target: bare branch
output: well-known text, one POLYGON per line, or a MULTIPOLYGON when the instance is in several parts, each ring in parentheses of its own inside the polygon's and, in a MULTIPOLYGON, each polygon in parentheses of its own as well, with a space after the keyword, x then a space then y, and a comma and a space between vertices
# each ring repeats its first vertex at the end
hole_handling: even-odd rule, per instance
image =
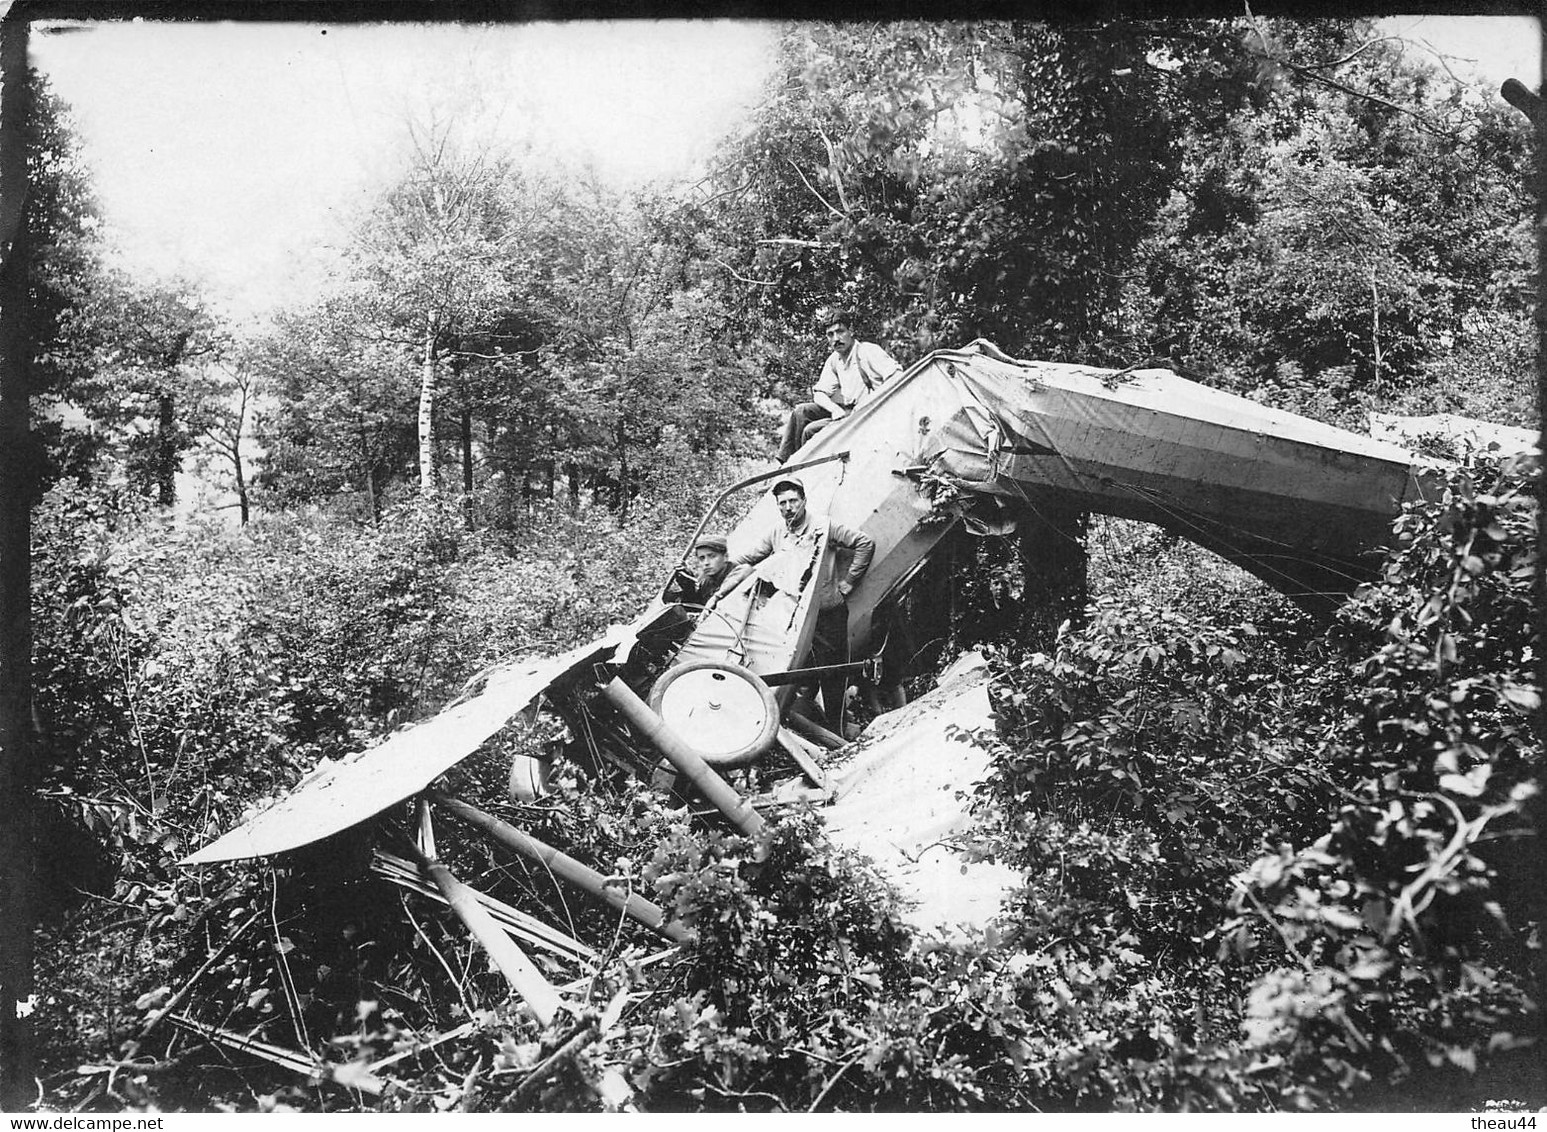
POLYGON ((739 198, 755 183, 755 177, 749 177, 745 183, 738 187, 726 190, 708 197, 701 204, 708 205, 733 194, 739 198))
POLYGON ((835 206, 822 195, 811 183, 792 159, 785 157, 786 161, 797 174, 805 186, 836 216, 844 218, 847 214, 835 206))
POLYGON ((723 268, 735 279, 746 284, 771 287, 778 286, 778 281, 757 280, 743 276, 723 261, 715 258, 711 261, 723 268))
POLYGON ((817 249, 832 249, 840 247, 839 243, 808 240, 790 237, 763 238, 756 241, 759 245, 777 245, 803 247, 817 249))

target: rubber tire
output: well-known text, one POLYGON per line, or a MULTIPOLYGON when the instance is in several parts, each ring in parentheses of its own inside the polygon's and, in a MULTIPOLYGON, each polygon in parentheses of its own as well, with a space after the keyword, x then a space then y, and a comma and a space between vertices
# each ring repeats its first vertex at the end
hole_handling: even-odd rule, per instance
POLYGON ((780 712, 772 690, 754 673, 737 665, 713 661, 698 661, 673 666, 656 680, 649 693, 648 702, 651 709, 659 716, 666 691, 682 676, 705 670, 719 671, 734 679, 740 679, 756 691, 763 704, 764 724, 757 736, 739 749, 728 752, 705 752, 693 745, 691 736, 678 734, 684 742, 711 766, 733 768, 749 764, 774 745, 780 725, 780 712))

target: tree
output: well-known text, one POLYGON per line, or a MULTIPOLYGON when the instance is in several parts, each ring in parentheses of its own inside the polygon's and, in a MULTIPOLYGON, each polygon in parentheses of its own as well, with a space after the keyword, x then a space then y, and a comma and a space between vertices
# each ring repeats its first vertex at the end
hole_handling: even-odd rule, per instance
POLYGON ((244 445, 251 427, 251 417, 260 387, 257 370, 243 352, 233 358, 213 361, 197 369, 190 377, 187 394, 189 430, 215 459, 229 469, 232 489, 237 498, 240 522, 244 527, 250 519, 250 467, 245 457, 244 445))
POLYGON ((684 285, 692 252, 666 237, 673 223, 671 206, 657 199, 623 200, 593 182, 572 189, 565 209, 564 236, 547 242, 568 242, 578 250, 571 265, 553 280, 552 334, 540 352, 541 366, 554 385, 557 432, 565 460, 590 471, 606 489, 619 525, 626 521, 630 499, 648 483, 681 473, 684 454, 717 452, 749 422, 754 366, 735 350, 736 332, 712 285, 684 285))
POLYGON ((405 334, 417 343, 421 368, 418 416, 420 490, 427 496, 436 489, 436 462, 432 427, 442 354, 463 335, 483 333, 498 322, 511 297, 513 277, 519 272, 522 223, 512 206, 516 198, 509 190, 511 166, 489 147, 463 148, 451 127, 431 122, 426 128, 409 127, 413 148, 410 168, 384 195, 361 229, 350 252, 359 275, 376 289, 381 331, 402 341, 405 334))
POLYGON ((84 315, 94 342, 93 373, 75 384, 73 394, 90 417, 114 432, 122 441, 131 478, 153 491, 160 507, 170 507, 176 499, 175 478, 190 440, 189 402, 199 399, 194 391, 200 366, 219 357, 227 344, 228 334, 188 281, 139 283, 116 271, 95 295, 84 315))
POLYGON ((414 405, 415 368, 397 344, 369 338, 359 294, 341 290, 306 310, 277 314, 271 329, 251 343, 240 361, 270 390, 270 407, 255 424, 256 437, 266 456, 258 484, 282 501, 317 502, 341 492, 362 491, 371 520, 379 519, 382 494, 390 481, 412 473, 415 458, 414 405))
POLYGON ((1246 390, 1259 389, 1285 406, 1360 427, 1365 405, 1415 394, 1424 374, 1483 327, 1527 317, 1526 284, 1535 259, 1527 232, 1531 204, 1521 190, 1529 161, 1525 130, 1503 111, 1429 65, 1402 55, 1402 43, 1378 37, 1367 22, 1301 24, 1275 22, 1250 25, 1244 47, 1263 67, 1258 98, 1213 128, 1186 135, 1177 189, 1143 250, 1150 335, 1158 351, 1246 390))
POLYGON ((27 126, 29 207, 27 222, 32 253, 29 274, 30 332, 32 339, 32 386, 41 411, 33 425, 44 440, 46 456, 42 482, 45 486, 65 475, 86 475, 98 445, 87 433, 64 424, 69 414, 61 408, 70 400, 73 383, 90 373, 91 350, 86 310, 104 282, 98 205, 69 109, 51 90, 46 79, 35 71, 29 71, 28 80, 35 100, 27 126))

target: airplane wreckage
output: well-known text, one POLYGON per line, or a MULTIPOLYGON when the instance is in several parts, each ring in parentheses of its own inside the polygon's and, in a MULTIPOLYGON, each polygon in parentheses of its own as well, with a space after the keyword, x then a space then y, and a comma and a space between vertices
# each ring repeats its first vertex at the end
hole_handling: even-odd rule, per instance
MULTIPOLYGON (((831 839, 875 858, 914 903, 913 922, 934 929, 987 921, 1014 880, 1002 866, 960 860, 941 840, 968 823, 959 797, 986 771, 986 752, 961 735, 989 721, 986 665, 964 657, 917 701, 878 717, 854 744, 814 724, 797 710, 796 688, 825 673, 808 666, 821 586, 844 564, 822 528, 815 549, 769 556, 709 611, 656 600, 637 620, 555 657, 513 661, 486 672, 477 688, 433 718, 399 730, 371 748, 319 767, 286 796, 182 862, 191 866, 287 854, 414 801, 419 839, 410 857, 374 850, 377 875, 448 906, 479 941, 529 1014, 547 1026, 567 1001, 526 953, 532 949, 594 972, 598 951, 542 920, 468 887, 435 854, 431 812, 448 815, 678 945, 692 937, 660 907, 505 821, 437 788, 437 781, 512 724, 544 713, 562 722, 563 755, 587 768, 668 783, 712 817, 748 835, 760 829, 768 804, 818 803, 831 839), (800 769, 763 800, 745 797, 731 782, 761 759, 800 769)), ((986 342, 925 357, 811 440, 787 465, 735 485, 706 514, 689 548, 733 496, 761 495, 727 535, 732 555, 781 522, 769 487, 792 473, 804 484, 812 513, 864 531, 877 544, 871 566, 847 600, 851 655, 864 656, 953 525, 999 529, 1024 508, 1070 507, 1152 522, 1219 554, 1305 606, 1330 608, 1372 575, 1399 509, 1425 490, 1426 466, 1406 448, 1273 409, 1154 368, 1119 371, 1011 359, 986 342)), ((181 1027, 303 1072, 320 1070, 306 1058, 178 1014, 181 1027)), ((515 754, 508 787, 512 800, 530 802, 545 790, 548 755, 515 754)))

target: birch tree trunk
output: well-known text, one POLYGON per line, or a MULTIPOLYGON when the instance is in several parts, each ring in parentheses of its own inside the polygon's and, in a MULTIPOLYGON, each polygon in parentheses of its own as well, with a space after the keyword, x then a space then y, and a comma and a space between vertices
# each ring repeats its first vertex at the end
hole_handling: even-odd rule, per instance
POLYGON ((1372 339, 1374 376, 1377 382, 1381 376, 1382 360, 1380 336, 1379 302, 1380 302, 1376 269, 1372 263, 1370 270, 1370 284, 1372 296, 1372 339))
POLYGON ((418 419, 419 463, 421 494, 427 498, 434 495, 436 490, 435 467, 432 427, 436 380, 435 347, 436 325, 433 312, 426 316, 423 364, 418 419))
POLYGON ((464 398, 461 413, 461 422, 462 501, 465 523, 470 531, 474 526, 474 498, 475 482, 473 456, 473 438, 472 413, 468 401, 464 398))

